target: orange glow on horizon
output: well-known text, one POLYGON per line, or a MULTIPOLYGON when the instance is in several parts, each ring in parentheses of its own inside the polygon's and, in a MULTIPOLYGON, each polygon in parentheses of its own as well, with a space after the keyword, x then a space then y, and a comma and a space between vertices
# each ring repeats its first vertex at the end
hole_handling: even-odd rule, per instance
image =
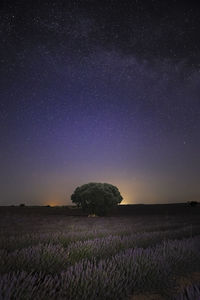
POLYGON ((52 197, 48 199, 48 196, 46 200, 45 198, 44 205, 48 206, 46 205, 48 205, 52 207, 63 205, 64 204, 62 204, 57 200, 54 198, 52 200, 52 197))

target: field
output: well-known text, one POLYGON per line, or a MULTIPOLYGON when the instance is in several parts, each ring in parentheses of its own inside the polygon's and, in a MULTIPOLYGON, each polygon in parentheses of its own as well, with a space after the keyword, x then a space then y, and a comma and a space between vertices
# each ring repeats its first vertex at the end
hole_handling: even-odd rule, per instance
POLYGON ((80 214, 74 209, 61 208, 1 207, 0 212, 0 299, 10 300, 12 299, 37 300, 65 299, 69 300, 104 299, 156 299, 191 300, 200 299, 200 227, 199 208, 184 208, 179 214, 177 209, 173 215, 171 206, 163 211, 160 207, 153 210, 148 214, 148 208, 136 207, 137 214, 129 212, 134 210, 134 206, 126 209, 127 215, 124 208, 110 216, 90 218, 80 214))

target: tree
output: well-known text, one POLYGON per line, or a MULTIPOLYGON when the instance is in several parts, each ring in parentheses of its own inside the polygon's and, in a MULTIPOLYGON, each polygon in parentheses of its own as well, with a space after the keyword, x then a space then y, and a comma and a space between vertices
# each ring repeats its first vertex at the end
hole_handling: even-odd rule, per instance
POLYGON ((92 183, 85 184, 80 187, 77 187, 71 197, 72 202, 76 204, 79 208, 81 208, 86 212, 90 214, 95 214, 100 216, 104 215, 113 207, 120 203, 123 199, 117 187, 113 186, 112 184, 104 183, 100 183, 90 182, 92 183))
POLYGON ((192 207, 196 207, 198 204, 198 202, 196 201, 188 201, 187 204, 188 202, 188 206, 192 207))

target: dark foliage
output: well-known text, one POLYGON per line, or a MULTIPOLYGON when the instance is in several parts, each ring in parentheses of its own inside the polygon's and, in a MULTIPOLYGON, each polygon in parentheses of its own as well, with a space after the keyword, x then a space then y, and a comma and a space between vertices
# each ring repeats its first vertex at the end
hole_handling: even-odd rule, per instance
POLYGON ((196 201, 189 201, 188 204, 188 206, 192 207, 196 207, 198 204, 198 202, 196 201))
POLYGON ((115 206, 121 202, 123 198, 122 197, 117 187, 116 187, 111 184, 105 183, 96 183, 92 182, 92 183, 85 184, 80 187, 77 187, 71 197, 72 202, 74 203, 85 211, 90 214, 95 214, 100 216, 104 215, 114 206, 115 206))

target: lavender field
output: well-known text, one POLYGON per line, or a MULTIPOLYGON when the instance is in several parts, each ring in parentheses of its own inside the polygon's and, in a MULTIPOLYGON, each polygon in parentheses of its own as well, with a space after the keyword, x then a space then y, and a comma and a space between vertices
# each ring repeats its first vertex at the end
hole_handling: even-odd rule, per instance
POLYGON ((191 274, 200 274, 200 220, 197 215, 173 216, 122 216, 89 218, 85 216, 75 216, 43 214, 33 214, 29 215, 6 211, 0 214, 0 300, 23 299, 67 299, 71 300, 94 299, 142 299, 137 295, 158 295, 156 299, 191 300, 200 299, 200 281, 194 280, 191 284, 180 289, 178 285, 179 279, 184 276, 190 278, 191 274))

